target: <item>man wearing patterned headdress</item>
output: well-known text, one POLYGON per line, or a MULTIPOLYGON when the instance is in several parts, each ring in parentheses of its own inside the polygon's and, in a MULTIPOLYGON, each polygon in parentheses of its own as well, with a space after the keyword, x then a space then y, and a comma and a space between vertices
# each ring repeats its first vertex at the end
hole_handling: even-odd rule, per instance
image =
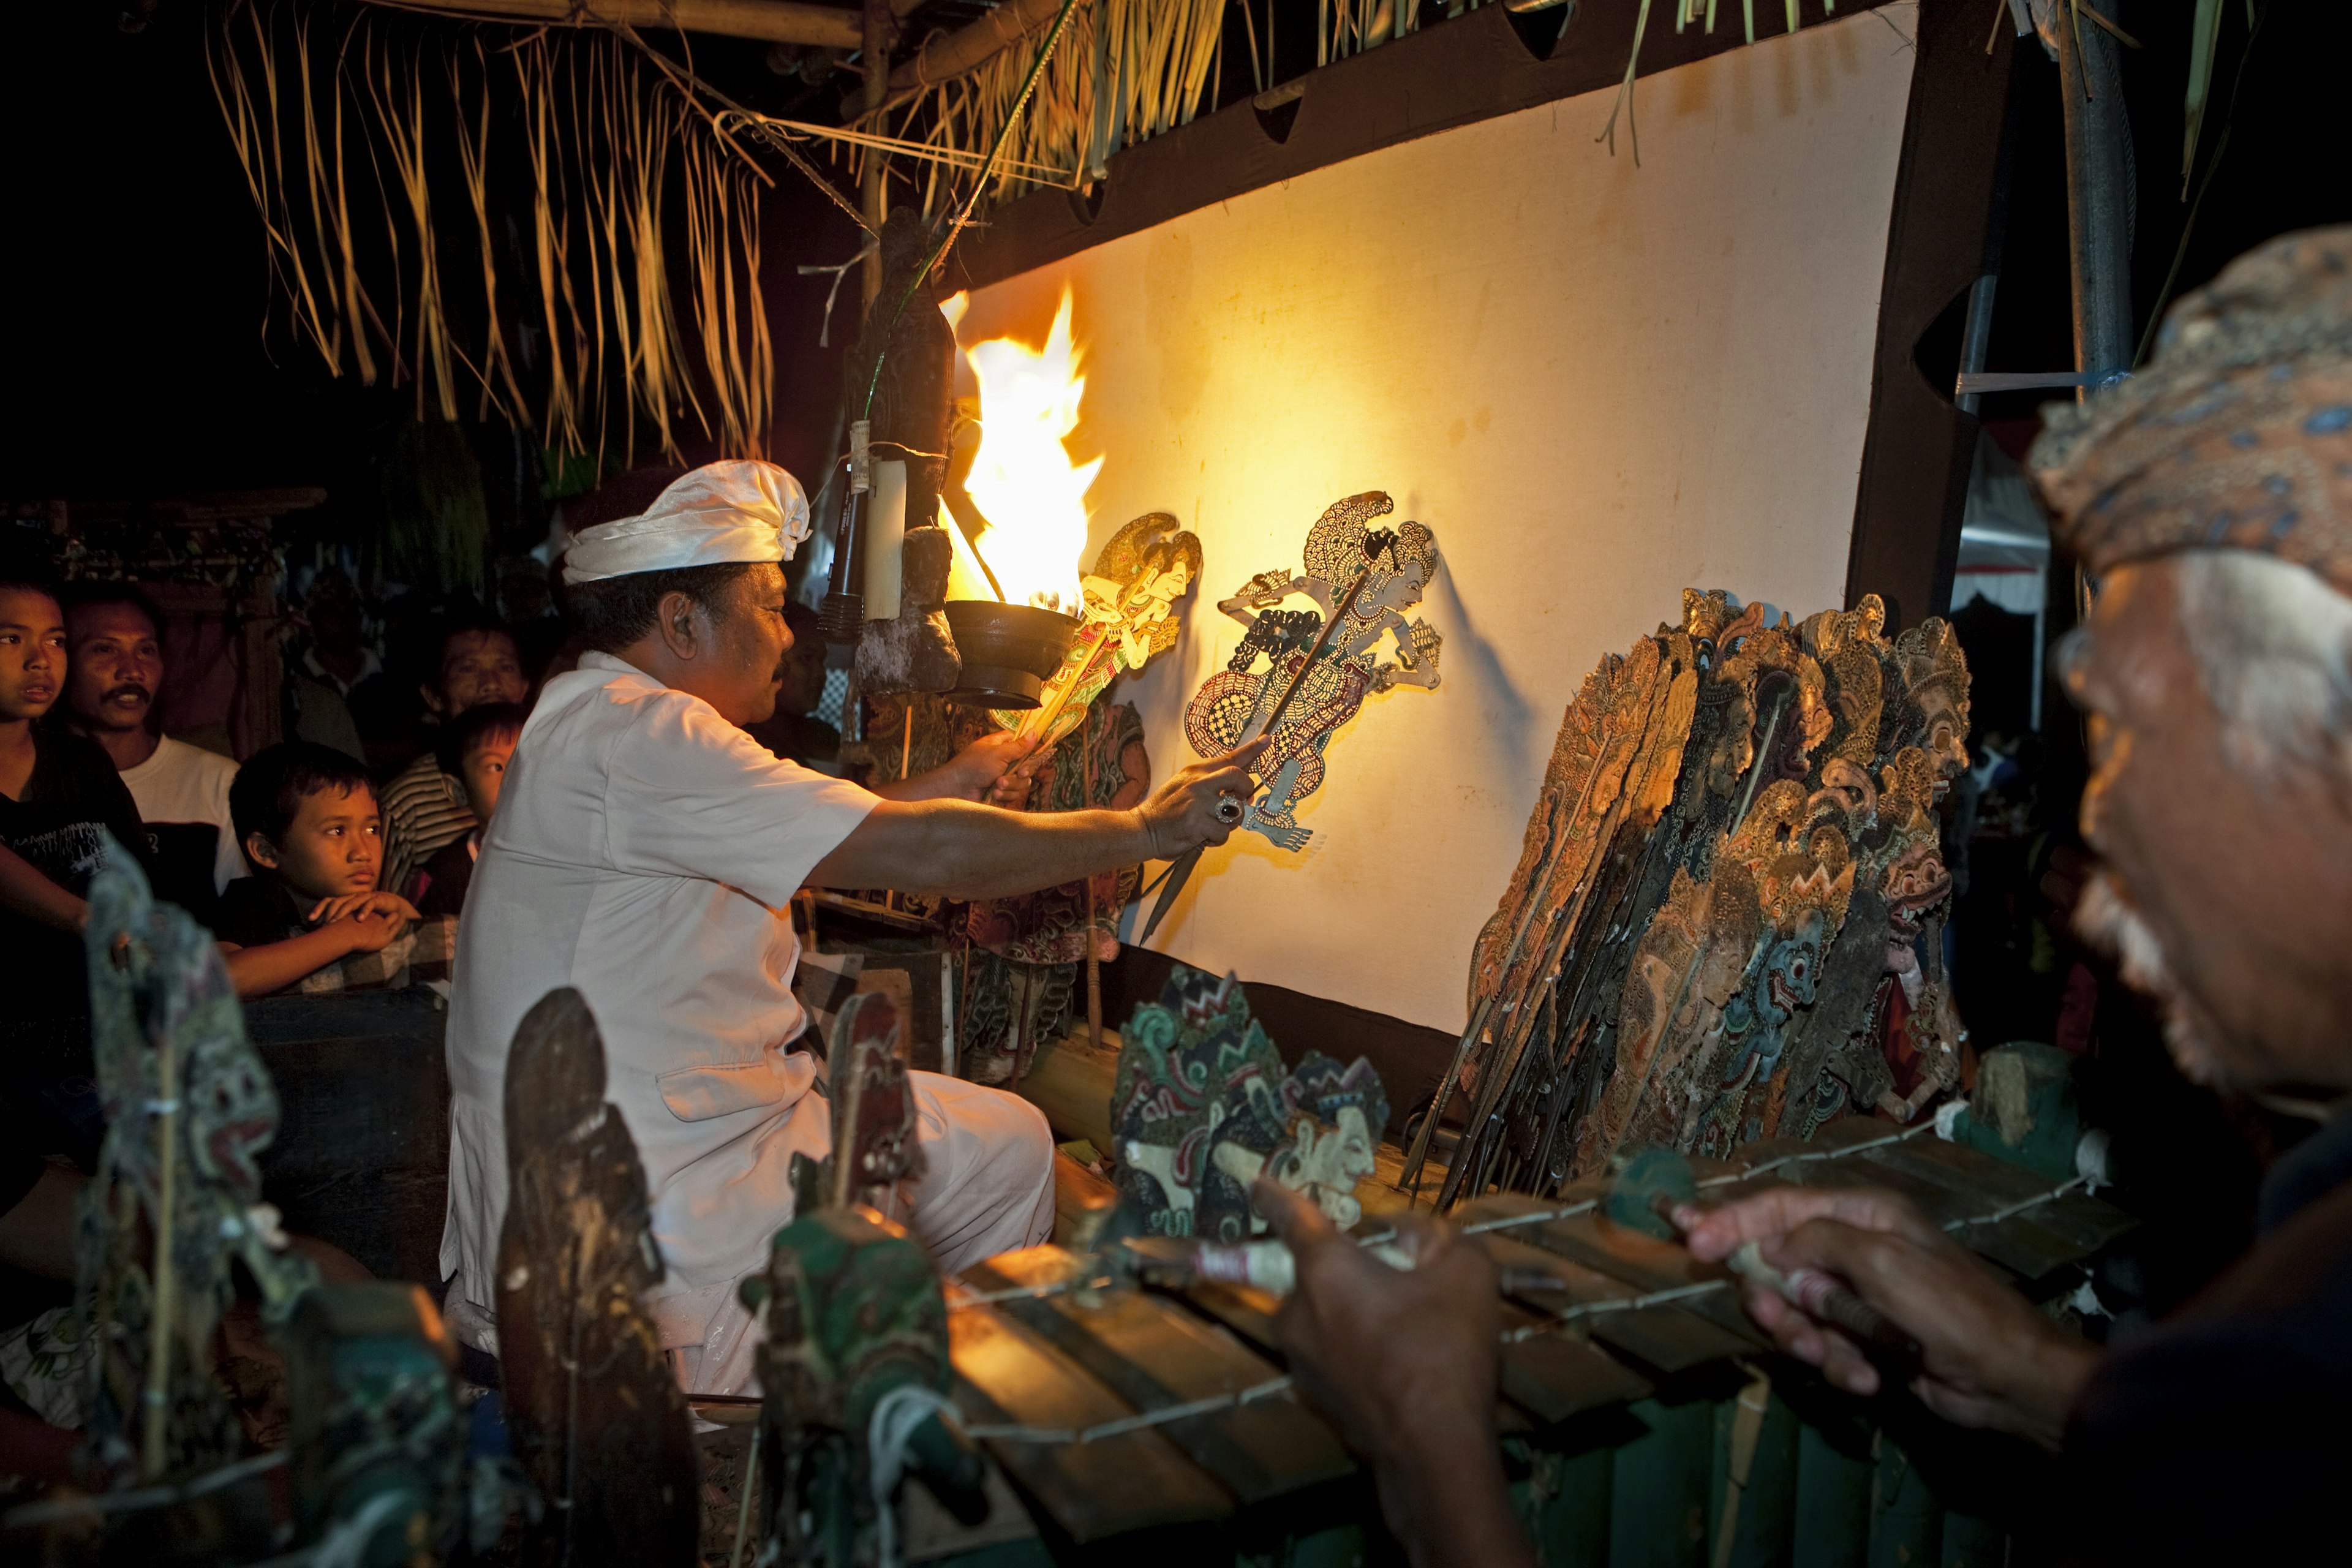
MULTIPOLYGON (((2074 1561, 2222 1563, 2302 1561, 2336 1537, 2352 1444, 2338 1413, 2352 1395, 2352 226, 2285 237, 2247 255, 2172 311, 2148 369, 2079 406, 2053 410, 2032 463, 2056 532, 2098 584, 2093 613, 2060 652, 2069 694, 2087 711, 2095 772, 2083 798, 2082 830, 2102 863, 2075 921, 2116 950, 2126 979, 2161 1003, 2175 1058, 2194 1079, 2323 1107, 2327 1123, 2268 1173, 2254 1248, 2165 1324, 2107 1350, 2063 1331, 1895 1194, 1788 1186, 1675 1216, 1699 1257, 1720 1260, 1751 1239, 1780 1271, 1811 1268, 1841 1276, 1923 1348, 1911 1391, 1948 1420, 2025 1436, 2063 1456, 2074 1561)), ((1299 1289, 1282 1322, 1294 1375, 1377 1463, 1389 1511, 1417 1561, 1464 1560, 1464 1542, 1516 1542, 1498 1470, 1465 1480, 1464 1432, 1491 1426, 1496 1334, 1490 1266, 1454 1237, 1421 1238, 1422 1269, 1387 1270, 1276 1192, 1259 1198, 1298 1252, 1299 1289)), ((1879 1392, 1883 1371, 1838 1331, 1751 1287, 1747 1308, 1787 1351, 1857 1395, 1879 1392)))
MULTIPOLYGON (((642 514, 583 530, 564 558, 568 605, 593 652, 548 684, 520 738, 467 897, 447 1034, 453 1098, 449 1206, 442 1252, 451 1325, 472 1344, 494 1349, 495 1261, 507 1196, 504 1068, 518 1023, 551 989, 576 987, 601 1026, 609 1087, 641 1157, 665 1278, 647 1305, 689 1391, 736 1393, 751 1381, 752 1324, 736 1287, 766 1265, 771 1237, 792 1215, 791 1157, 826 1153, 831 1130, 791 985, 799 953, 787 907, 798 887, 892 887, 963 899, 1006 897, 1224 839, 1221 797, 1247 795, 1251 749, 1184 770, 1136 810, 1024 815, 976 804, 1020 748, 996 736, 885 797, 775 758, 740 728, 771 716, 789 647, 782 563, 808 530, 807 501, 793 477, 771 464, 734 460, 689 471, 642 514)), ((904 1218, 945 1270, 1045 1238, 1053 1218, 1050 1136, 1039 1113, 1011 1095, 930 1074, 910 1073, 925 1173, 908 1185, 904 1218)))

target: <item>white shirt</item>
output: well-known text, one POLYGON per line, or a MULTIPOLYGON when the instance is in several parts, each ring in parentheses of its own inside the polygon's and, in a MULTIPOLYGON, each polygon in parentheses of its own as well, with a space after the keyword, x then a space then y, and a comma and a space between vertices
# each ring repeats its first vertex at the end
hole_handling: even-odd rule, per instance
POLYGON ((495 1305, 494 1268, 508 1186, 503 1130, 504 1067, 518 1023, 553 987, 578 987, 598 1022, 607 1059, 607 1099, 618 1106, 637 1146, 652 1202, 654 1235, 669 1269, 660 1294, 726 1285, 763 1266, 772 1231, 791 1208, 790 1154, 809 1142, 786 1131, 815 1073, 811 1057, 790 1048, 806 1019, 790 987, 799 952, 788 904, 814 868, 868 815, 877 796, 776 758, 699 699, 669 689, 619 658, 593 652, 547 686, 519 740, 460 921, 446 1049, 453 1095, 449 1202, 440 1266, 451 1275, 453 1325, 488 1319, 495 1305))
POLYGON ((214 825, 218 831, 214 867, 215 893, 224 891, 230 881, 248 875, 230 812, 229 792, 239 765, 229 758, 165 736, 147 760, 120 773, 146 826, 186 823, 214 825))

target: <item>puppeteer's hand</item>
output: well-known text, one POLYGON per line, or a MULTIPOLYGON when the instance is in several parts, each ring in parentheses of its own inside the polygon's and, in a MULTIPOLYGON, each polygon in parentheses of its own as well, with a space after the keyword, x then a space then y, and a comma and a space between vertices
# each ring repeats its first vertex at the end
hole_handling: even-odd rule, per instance
POLYGON ((1384 1514, 1416 1565, 1440 1563, 1530 1563, 1534 1561, 1509 1503, 1496 1445, 1494 1415, 1498 1372, 1499 1299, 1495 1268, 1484 1249, 1431 1215, 1398 1215, 1396 1244, 1414 1257, 1414 1269, 1397 1271, 1336 1230, 1311 1200, 1263 1178, 1252 1186, 1253 1202, 1295 1254, 1297 1285, 1276 1321, 1281 1343, 1300 1392, 1374 1468, 1384 1514))
POLYGON ((1222 797, 1230 795, 1246 804, 1256 788, 1250 770, 1270 742, 1261 737, 1221 757, 1195 763, 1178 772, 1138 809, 1150 838, 1151 858, 1171 858, 1204 845, 1222 845, 1236 825, 1220 820, 1217 812, 1222 797))
POLYGON ((985 798, 1009 770, 1029 752, 1029 743, 1011 731, 995 731, 978 738, 961 750, 940 772, 957 775, 954 797, 978 801, 985 798))
POLYGON ((975 802, 989 798, 1008 770, 1029 752, 1028 743, 1012 731, 994 731, 969 743, 945 764, 911 779, 875 786, 873 792, 886 798, 905 801, 955 799, 975 802))
MULTIPOLYGON (((1958 1425, 2008 1431, 2055 1450, 2063 1438, 2067 1410, 2099 1360, 2099 1349, 2061 1329, 1993 1277, 1967 1251, 1900 1195, 1878 1190, 1779 1187, 1708 1210, 1687 1205, 1675 1215, 1694 1255, 1708 1262, 1723 1259, 1750 1239, 1760 1243, 1764 1259, 1784 1272, 1804 1267, 1837 1276, 1920 1344, 1923 1358, 1911 1389, 1932 1411, 1958 1425)), ((1781 1297, 1750 1283, 1743 1288, 1747 1310, 1790 1354, 1821 1369, 1831 1383, 1858 1395, 1874 1395, 1881 1384, 1880 1370, 1843 1334, 1810 1318, 1781 1297)))

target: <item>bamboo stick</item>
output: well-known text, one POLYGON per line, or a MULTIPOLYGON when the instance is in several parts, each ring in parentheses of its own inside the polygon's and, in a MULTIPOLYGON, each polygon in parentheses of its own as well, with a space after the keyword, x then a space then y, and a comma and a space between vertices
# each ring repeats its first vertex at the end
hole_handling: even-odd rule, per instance
MULTIPOLYGON (((1060 9, 1060 0, 1008 0, 962 29, 935 43, 929 42, 909 60, 888 74, 886 109, 977 69, 1008 47, 1024 41, 1051 24, 1060 9)), ((874 111, 874 106, 862 100, 845 105, 845 111, 862 117, 874 111)))
MULTIPOLYGON (((854 50, 862 45, 860 16, 856 9, 782 0, 373 0, 403 8, 485 19, 593 26, 616 22, 773 42, 854 50)), ((897 10, 902 15, 913 8, 914 0, 898 0, 897 10)))
MULTIPOLYGON (((863 0, 862 34, 864 79, 862 86, 863 114, 870 116, 878 112, 887 93, 891 76, 889 53, 898 28, 887 0, 863 0)), ((861 158, 861 213, 867 230, 877 237, 877 242, 867 250, 861 276, 861 314, 871 308, 882 287, 883 259, 878 239, 884 222, 883 200, 887 157, 877 150, 867 149, 861 158)))
POLYGON ((143 1394, 142 1471, 147 1480, 158 1479, 166 1469, 171 1357, 177 1289, 173 1247, 175 1238, 178 1089, 174 1042, 169 1031, 163 1031, 158 1041, 158 1095, 155 1102, 159 1170, 157 1211, 152 1217, 155 1243, 152 1286, 149 1357, 143 1394))

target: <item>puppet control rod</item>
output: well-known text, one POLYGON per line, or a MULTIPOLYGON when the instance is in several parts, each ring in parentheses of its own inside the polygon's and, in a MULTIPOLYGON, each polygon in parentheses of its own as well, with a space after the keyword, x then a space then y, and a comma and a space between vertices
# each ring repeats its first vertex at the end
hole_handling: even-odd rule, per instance
POLYGON ((940 264, 974 212, 1013 127, 1021 117, 1077 2, 1063 0, 1054 22, 1040 45, 1018 95, 1005 116, 967 198, 955 210, 940 239, 910 277, 880 334, 864 402, 850 427, 849 485, 842 505, 827 594, 820 612, 820 630, 829 643, 852 643, 858 639, 865 625, 863 526, 864 500, 871 491, 871 414, 892 334, 911 300, 940 264))

